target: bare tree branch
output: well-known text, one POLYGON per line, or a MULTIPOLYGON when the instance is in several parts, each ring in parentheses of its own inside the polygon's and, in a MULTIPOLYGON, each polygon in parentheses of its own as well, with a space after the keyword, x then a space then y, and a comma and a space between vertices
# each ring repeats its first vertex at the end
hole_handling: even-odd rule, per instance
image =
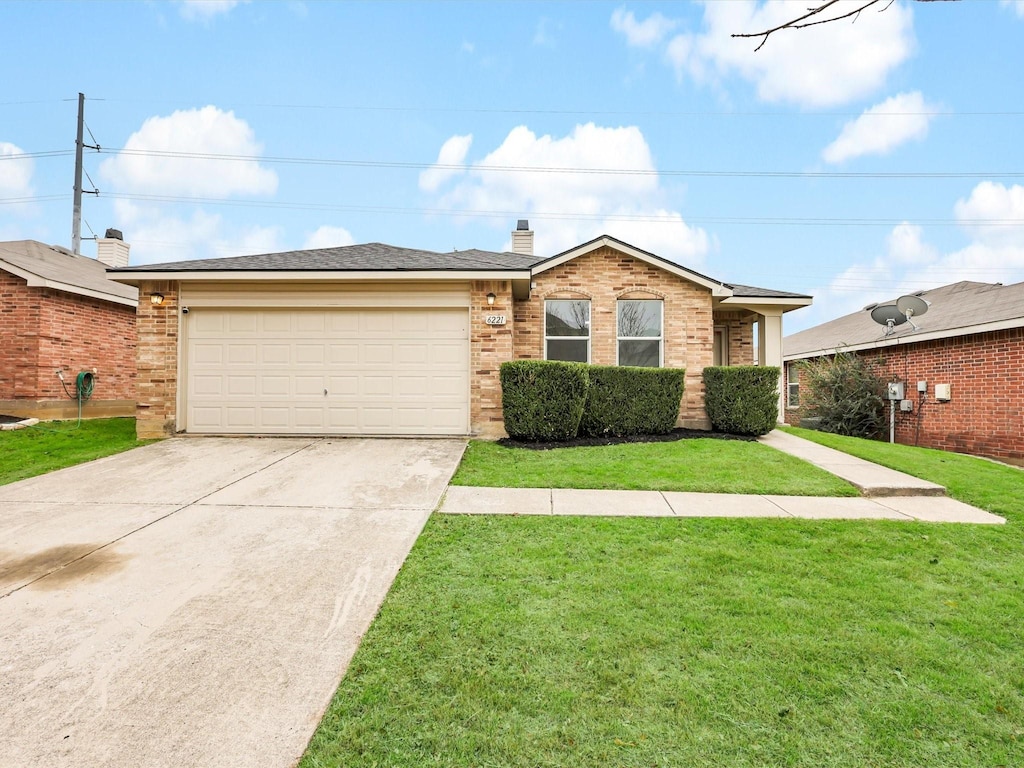
MULTIPOLYGON (((860 13, 870 7, 881 3, 885 3, 884 7, 880 8, 878 12, 885 12, 896 0, 863 0, 855 7, 845 12, 834 15, 829 15, 824 18, 816 18, 832 7, 837 5, 843 0, 826 0, 816 7, 808 8, 806 13, 779 25, 762 31, 749 33, 734 33, 730 37, 739 38, 762 38, 755 51, 759 51, 773 33, 786 29, 800 29, 818 25, 830 23, 853 17, 855 22, 860 13)), ((959 0, 914 0, 918 2, 954 2, 959 0)))

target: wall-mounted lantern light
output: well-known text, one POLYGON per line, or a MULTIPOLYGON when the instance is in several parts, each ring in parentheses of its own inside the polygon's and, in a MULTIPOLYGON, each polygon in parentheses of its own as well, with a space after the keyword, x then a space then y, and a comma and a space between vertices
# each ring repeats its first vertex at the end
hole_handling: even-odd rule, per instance
POLYGON ((494 293, 492 292, 487 294, 486 298, 488 306, 492 306, 495 302, 496 297, 494 293))
POLYGON ((159 306, 163 305, 164 301, 164 295, 160 293, 153 293, 150 298, 151 302, 154 306, 159 306))

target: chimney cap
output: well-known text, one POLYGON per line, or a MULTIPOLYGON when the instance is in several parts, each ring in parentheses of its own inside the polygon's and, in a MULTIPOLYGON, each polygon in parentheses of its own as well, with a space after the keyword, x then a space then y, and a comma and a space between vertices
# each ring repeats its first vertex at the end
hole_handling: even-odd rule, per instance
POLYGON ((516 226, 517 231, 529 231, 529 223, 527 219, 519 219, 517 223, 517 228, 516 226))
POLYGON ((107 228, 105 234, 105 239, 114 239, 123 241, 123 236, 122 231, 117 229, 111 228, 107 228))

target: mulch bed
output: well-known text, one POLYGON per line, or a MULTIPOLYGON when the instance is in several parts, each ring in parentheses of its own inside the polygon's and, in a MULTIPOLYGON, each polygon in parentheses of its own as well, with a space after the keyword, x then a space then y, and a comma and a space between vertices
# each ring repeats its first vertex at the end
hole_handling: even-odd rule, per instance
POLYGON ((559 448, 605 446, 630 443, 669 442, 687 439, 712 439, 750 441, 757 439, 753 436, 681 428, 677 428, 668 434, 615 437, 581 437, 559 442, 530 442, 504 438, 497 440, 498 444, 506 447, 539 450, 546 450, 559 448))

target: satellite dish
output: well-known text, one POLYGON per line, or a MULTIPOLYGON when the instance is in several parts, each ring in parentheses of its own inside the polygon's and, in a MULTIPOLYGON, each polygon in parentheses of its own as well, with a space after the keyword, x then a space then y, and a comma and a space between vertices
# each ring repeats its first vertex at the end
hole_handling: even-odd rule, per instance
POLYGON ((926 313, 930 305, 927 301, 915 295, 906 295, 899 298, 896 303, 897 309, 904 314, 907 320, 915 330, 919 330, 918 326, 913 323, 912 317, 922 315, 926 313))
POLYGON ((896 326, 905 323, 908 319, 904 313, 900 311, 896 305, 889 304, 875 306, 870 312, 872 320, 877 323, 886 327, 886 336, 890 335, 896 326))

